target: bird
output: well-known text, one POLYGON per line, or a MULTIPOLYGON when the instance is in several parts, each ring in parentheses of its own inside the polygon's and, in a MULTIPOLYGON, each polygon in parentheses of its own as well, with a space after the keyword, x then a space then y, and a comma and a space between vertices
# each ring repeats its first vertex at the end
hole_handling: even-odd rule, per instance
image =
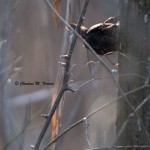
MULTIPOLYGON (((118 21, 118 17, 109 17, 109 18, 104 21, 104 22, 96 24, 92 26, 88 29, 88 28, 84 26, 80 26, 78 33, 83 37, 81 38, 85 39, 88 43, 94 50, 98 55, 104 55, 108 53, 117 51, 119 46, 119 30, 120 22, 118 21)), ((72 23, 69 25, 74 29, 76 29, 77 25, 78 24, 72 23)), ((83 45, 88 49, 89 49, 85 44, 83 45)))

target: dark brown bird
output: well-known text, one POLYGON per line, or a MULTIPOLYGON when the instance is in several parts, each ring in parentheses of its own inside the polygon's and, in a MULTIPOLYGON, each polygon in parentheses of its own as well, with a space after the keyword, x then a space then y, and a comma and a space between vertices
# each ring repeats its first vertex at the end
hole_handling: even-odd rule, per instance
MULTIPOLYGON (((86 40, 95 51, 96 53, 100 55, 104 55, 110 52, 113 52, 118 50, 119 31, 119 22, 117 18, 115 17, 110 17, 103 23, 101 23, 94 25, 88 29, 86 27, 82 26, 81 26, 79 30, 79 34, 86 40)), ((72 23, 71 26, 71 27, 75 29, 77 25, 72 23)), ((87 48, 89 48, 86 45, 84 46, 87 48)))

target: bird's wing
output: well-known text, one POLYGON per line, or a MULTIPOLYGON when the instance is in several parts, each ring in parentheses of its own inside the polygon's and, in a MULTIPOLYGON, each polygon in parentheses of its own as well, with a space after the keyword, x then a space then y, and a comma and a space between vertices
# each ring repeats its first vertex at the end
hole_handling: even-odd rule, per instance
POLYGON ((90 28, 87 32, 88 34, 95 33, 95 32, 101 34, 99 33, 104 34, 104 32, 109 30, 110 29, 111 29, 116 26, 116 24, 110 23, 100 23, 95 25, 94 25, 91 27, 90 28))
POLYGON ((118 20, 118 16, 116 17, 110 17, 103 22, 106 23, 113 23, 113 24, 117 23, 119 19, 118 20))
POLYGON ((102 23, 98 23, 100 24, 96 24, 92 26, 91 26, 87 32, 87 33, 91 33, 96 31, 96 33, 98 29, 99 31, 103 30, 104 26, 104 24, 102 23))

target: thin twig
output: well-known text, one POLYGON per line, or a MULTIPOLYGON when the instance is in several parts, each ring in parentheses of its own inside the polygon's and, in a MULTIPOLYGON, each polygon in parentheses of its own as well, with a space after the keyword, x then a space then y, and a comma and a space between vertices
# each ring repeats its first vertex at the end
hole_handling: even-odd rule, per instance
POLYGON ((141 90, 147 87, 148 86, 142 85, 144 86, 141 86, 137 88, 125 93, 126 94, 119 96, 116 100, 110 101, 112 102, 107 103, 101 107, 88 114, 87 117, 88 118, 92 116, 97 113, 97 112, 110 105, 111 104, 112 104, 117 101, 121 99, 125 96, 127 96, 133 93, 141 90))
POLYGON ((67 27, 69 29, 72 31, 73 31, 73 34, 74 32, 76 36, 89 48, 89 52, 90 51, 96 56, 106 69, 107 70, 110 72, 111 72, 111 69, 110 68, 104 60, 103 62, 103 59, 99 57, 92 47, 88 44, 90 43, 85 42, 87 41, 83 39, 79 33, 70 26, 58 12, 52 7, 51 3, 47 0, 46 1, 48 5, 59 18, 67 27))
MULTIPOLYGON (((102 79, 107 79, 111 77, 98 77, 96 78, 95 78, 88 80, 80 85, 79 87, 74 90, 74 92, 80 91, 78 90, 87 84, 94 81, 102 79)), ((143 79, 144 81, 145 78, 141 76, 134 74, 121 74, 118 76, 125 76, 129 75, 136 76, 143 79)))
POLYGON ((0 71, 0 75, 4 73, 5 72, 10 71, 10 69, 14 67, 22 58, 22 56, 20 56, 13 62, 11 63, 13 64, 11 64, 7 67, 0 71))
MULTIPOLYGON (((82 67, 79 66, 81 65, 75 64, 74 63, 71 67, 70 71, 72 71, 76 66, 80 67, 81 68, 81 71, 82 70, 88 66, 90 64, 99 64, 100 62, 101 61, 94 62, 96 61, 90 61, 88 62, 82 67)), ((83 71, 79 72, 81 73, 83 71)))
MULTIPOLYGON (((79 91, 80 88, 91 82, 98 80, 103 79, 102 77, 97 77, 99 78, 94 78, 87 81, 81 84, 78 88, 74 90, 75 92, 79 91)), ((110 78, 109 76, 108 78, 110 78)))
MULTIPOLYGON (((124 146, 118 146, 111 148, 93 148, 92 150, 113 150, 124 149, 122 150, 127 149, 131 149, 135 148, 144 149, 150 149, 150 145, 128 145, 124 146)), ((86 150, 90 150, 91 149, 84 149, 86 150)))
MULTIPOLYGON (((69 48, 66 60, 65 70, 64 71, 64 76, 62 86, 54 104, 49 114, 42 130, 40 133, 40 134, 35 145, 34 150, 38 150, 45 134, 53 116, 55 112, 55 110, 56 110, 63 95, 66 90, 69 90, 68 86, 69 76, 69 71, 70 63, 74 47, 76 42, 77 37, 74 33, 71 43, 71 44, 69 48)), ((79 19, 77 26, 77 33, 83 21, 86 11, 86 10, 88 6, 89 0, 85 0, 79 19)), ((50 6, 54 13, 58 13, 57 12, 53 7, 51 3, 47 0, 46 0, 46 4, 47 2, 48 6, 50 6)))
MULTIPOLYGON (((72 73, 74 68, 78 68, 77 67, 81 70, 78 71, 78 75, 74 77, 78 78, 84 70, 84 68, 85 70, 87 66, 92 63, 93 64, 99 64, 100 62, 101 61, 94 62, 96 61, 90 61, 86 63, 87 64, 82 67, 78 64, 74 64, 71 66, 70 73, 72 73)), ((72 75, 73 77, 75 76, 73 75, 72 75)))
POLYGON ((64 87, 63 89, 60 90, 57 97, 55 102, 51 110, 50 111, 49 116, 48 114, 47 119, 45 123, 43 128, 42 129, 38 138, 35 145, 34 150, 38 150, 43 139, 46 132, 48 128, 52 118, 59 103, 65 91, 64 87))
MULTIPOLYGON (((117 141, 126 127, 129 122, 131 117, 133 117, 134 113, 130 113, 132 114, 129 114, 128 118, 126 120, 119 131, 114 142, 113 141, 112 147, 114 147, 117 141)), ((150 99, 150 95, 149 95, 136 107, 135 112, 136 112, 150 99)), ((150 142, 150 139, 149 134, 150 133, 146 132, 149 142, 150 142)))
MULTIPOLYGON (((100 61, 94 62, 95 61, 92 61, 88 62, 85 66, 81 67, 79 65, 75 64, 71 66, 70 73, 72 76, 74 80, 74 77, 73 73, 72 73, 74 68, 77 66, 80 70, 78 71, 78 75, 76 76, 75 77, 76 78, 80 76, 80 75, 88 65, 92 63, 93 64, 95 65, 100 63, 100 61)), ((103 79, 112 78, 110 76, 108 77, 102 77, 94 78, 84 82, 84 84, 83 82, 77 89, 73 90, 76 91, 80 89, 80 86, 82 87, 82 86, 86 85, 86 84, 99 79, 103 79), (82 85, 83 83, 84 85, 82 85)), ((132 76, 140 78, 144 80, 145 80, 147 79, 143 76, 137 74, 131 73, 126 73, 124 74, 120 74, 117 76, 121 77, 128 76, 132 76)), ((72 81, 68 83, 70 83, 74 81, 73 79, 73 81, 71 80, 72 81)))
MULTIPOLYGON (((82 70, 79 72, 78 71, 78 75, 82 73, 85 68, 90 64, 92 64, 96 65, 102 62, 99 61, 95 62, 96 61, 90 61, 86 63, 87 64, 82 67, 78 66, 80 65, 74 64, 73 64, 70 70, 70 72, 74 70, 73 69, 76 67, 80 67, 78 68, 82 70)), ((145 80, 147 79, 143 76, 133 73, 125 73, 123 74, 118 74, 118 76, 129 76, 127 75, 138 77, 145 80)), ((105 78, 105 77, 104 76, 104 78, 105 78)), ((108 78, 108 77, 107 76, 107 78, 108 78)))
MULTIPOLYGON (((61 56, 63 55, 63 56, 67 53, 68 39, 69 34, 68 31, 67 31, 65 26, 64 25, 64 29, 62 43, 60 54, 60 56, 59 61, 61 62, 57 64, 59 64, 58 66, 56 78, 55 82, 53 98, 52 99, 51 107, 53 107, 54 101, 55 103, 56 97, 57 95, 59 90, 60 90, 63 78, 64 68, 66 64, 62 62, 62 60, 61 56)), ((65 96, 65 92, 63 96, 61 99, 61 101, 58 108, 57 107, 56 117, 53 121, 53 118, 51 124, 52 124, 51 128, 52 132, 52 140, 54 137, 54 132, 57 136, 59 129, 59 122, 62 114, 64 102, 65 96), (54 123, 57 119, 57 127, 54 125, 54 123)), ((66 13, 65 18, 66 22, 70 22, 69 21, 70 4, 71 0, 67 0, 66 5, 66 13)), ((56 146, 54 146, 53 149, 55 149, 54 147, 56 146)))
POLYGON ((76 122, 67 128, 59 135, 52 141, 45 146, 43 150, 47 150, 47 148, 48 148, 55 142, 69 131, 73 128, 77 126, 81 123, 84 122, 84 118, 82 118, 82 119, 76 122))
MULTIPOLYGON (((75 30, 69 25, 68 24, 58 12, 53 8, 52 7, 49 1, 47 0, 46 0, 48 4, 48 6, 52 8, 54 12, 59 18, 67 27, 69 29, 74 32, 76 36, 88 47, 89 51, 91 51, 95 56, 102 64, 104 67, 110 74, 113 80, 121 95, 125 95, 124 92, 118 83, 116 78, 115 77, 114 73, 112 71, 107 63, 101 58, 100 57, 89 44, 89 43, 85 41, 87 40, 85 40, 79 35, 78 31, 75 30)), ((142 122, 142 121, 139 117, 137 113, 135 112, 134 108, 128 98, 125 96, 124 98, 129 107, 134 113, 136 118, 142 122)), ((143 123, 142 123, 143 125, 145 124, 143 123)))
MULTIPOLYGON (((68 31, 67 33, 65 26, 64 28, 64 32, 62 45, 61 52, 60 51, 61 55, 62 55, 66 53, 67 41, 68 35, 69 37, 68 31)), ((56 78, 56 81, 58 81, 58 90, 60 87, 61 82, 60 79, 61 79, 60 72, 62 73, 61 66, 60 62, 59 64, 56 78)), ((69 21, 69 17, 70 5, 70 0, 67 1, 66 17, 66 19, 65 17, 67 23, 69 21)), ((60 57, 60 61, 61 63, 61 59, 60 57)))
POLYGON ((43 107, 39 109, 36 113, 36 114, 33 115, 31 119, 30 117, 30 120, 25 123, 24 126, 20 132, 16 135, 13 135, 15 136, 11 139, 10 140, 7 144, 6 142, 6 145, 2 148, 0 149, 5 150, 9 147, 16 141, 17 141, 17 138, 18 140, 21 136, 22 135, 24 134, 31 122, 37 119, 43 110, 45 110, 46 106, 43 106, 43 107))
MULTIPOLYGON (((89 52, 90 50, 102 64, 105 68, 110 74, 111 75, 114 82, 118 89, 120 93, 125 99, 125 100, 130 108, 134 113, 137 119, 141 121, 142 122, 141 120, 138 115, 135 111, 134 108, 126 96, 126 95, 123 91, 118 83, 116 78, 115 78, 114 74, 110 68, 109 67, 107 63, 100 58, 91 46, 79 35, 77 31, 73 30, 73 28, 71 28, 71 26, 67 24, 65 20, 59 15, 59 12, 58 14, 52 6, 51 3, 47 0, 46 0, 49 7, 51 7, 54 12, 67 27, 74 32, 77 37, 78 35, 78 38, 89 48, 89 52)), ((68 79, 67 75, 66 78, 67 79, 68 79)), ((143 125, 144 127, 144 124, 142 123, 143 125)))
POLYGON ((92 146, 89 139, 88 132, 88 125, 89 127, 88 121, 86 117, 82 118, 84 119, 85 125, 85 131, 86 141, 90 149, 88 150, 93 150, 92 147, 92 146))
MULTIPOLYGON (((83 122, 84 122, 84 118, 88 118, 87 119, 91 117, 98 112, 109 106, 115 102, 116 102, 122 99, 124 96, 124 95, 117 98, 118 99, 112 100, 112 101, 107 103, 93 111, 87 115, 86 116, 75 123, 71 125, 71 126, 66 129, 60 134, 52 141, 45 146, 44 150, 45 150, 49 147, 60 138, 68 132, 73 128, 77 126, 83 122)), ((139 87, 130 91, 124 94, 127 94, 125 96, 129 96, 128 95, 143 89, 147 87, 147 86, 144 85, 144 86, 139 87)))

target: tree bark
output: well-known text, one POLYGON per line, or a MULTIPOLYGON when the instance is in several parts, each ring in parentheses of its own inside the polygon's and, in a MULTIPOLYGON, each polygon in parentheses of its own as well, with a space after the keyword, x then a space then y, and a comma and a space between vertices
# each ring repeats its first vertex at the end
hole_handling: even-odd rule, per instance
MULTIPOLYGON (((149 44, 150 38, 150 0, 134 0, 130 1, 126 0, 120 0, 120 20, 121 24, 120 33, 120 52, 128 56, 123 58, 120 54, 118 59, 119 63, 119 74, 127 74, 119 77, 119 83, 121 87, 125 93, 144 85, 146 80, 148 76, 148 69, 146 68, 150 54, 150 48, 149 44)), ((117 145, 141 145, 150 144, 147 139, 148 139, 145 132, 144 126, 140 123, 134 115, 130 119, 126 127, 121 134, 117 141, 117 145)), ((123 124, 126 120, 132 111, 127 104, 123 98, 122 100, 118 102, 117 111, 117 132, 118 134, 123 124)), ((132 94, 128 95, 128 98, 132 104, 135 109, 150 92, 149 88, 145 88, 141 90, 132 94)), ((143 122, 149 134, 150 132, 150 127, 149 122, 150 112, 148 108, 150 102, 147 102, 137 113, 143 122)))

